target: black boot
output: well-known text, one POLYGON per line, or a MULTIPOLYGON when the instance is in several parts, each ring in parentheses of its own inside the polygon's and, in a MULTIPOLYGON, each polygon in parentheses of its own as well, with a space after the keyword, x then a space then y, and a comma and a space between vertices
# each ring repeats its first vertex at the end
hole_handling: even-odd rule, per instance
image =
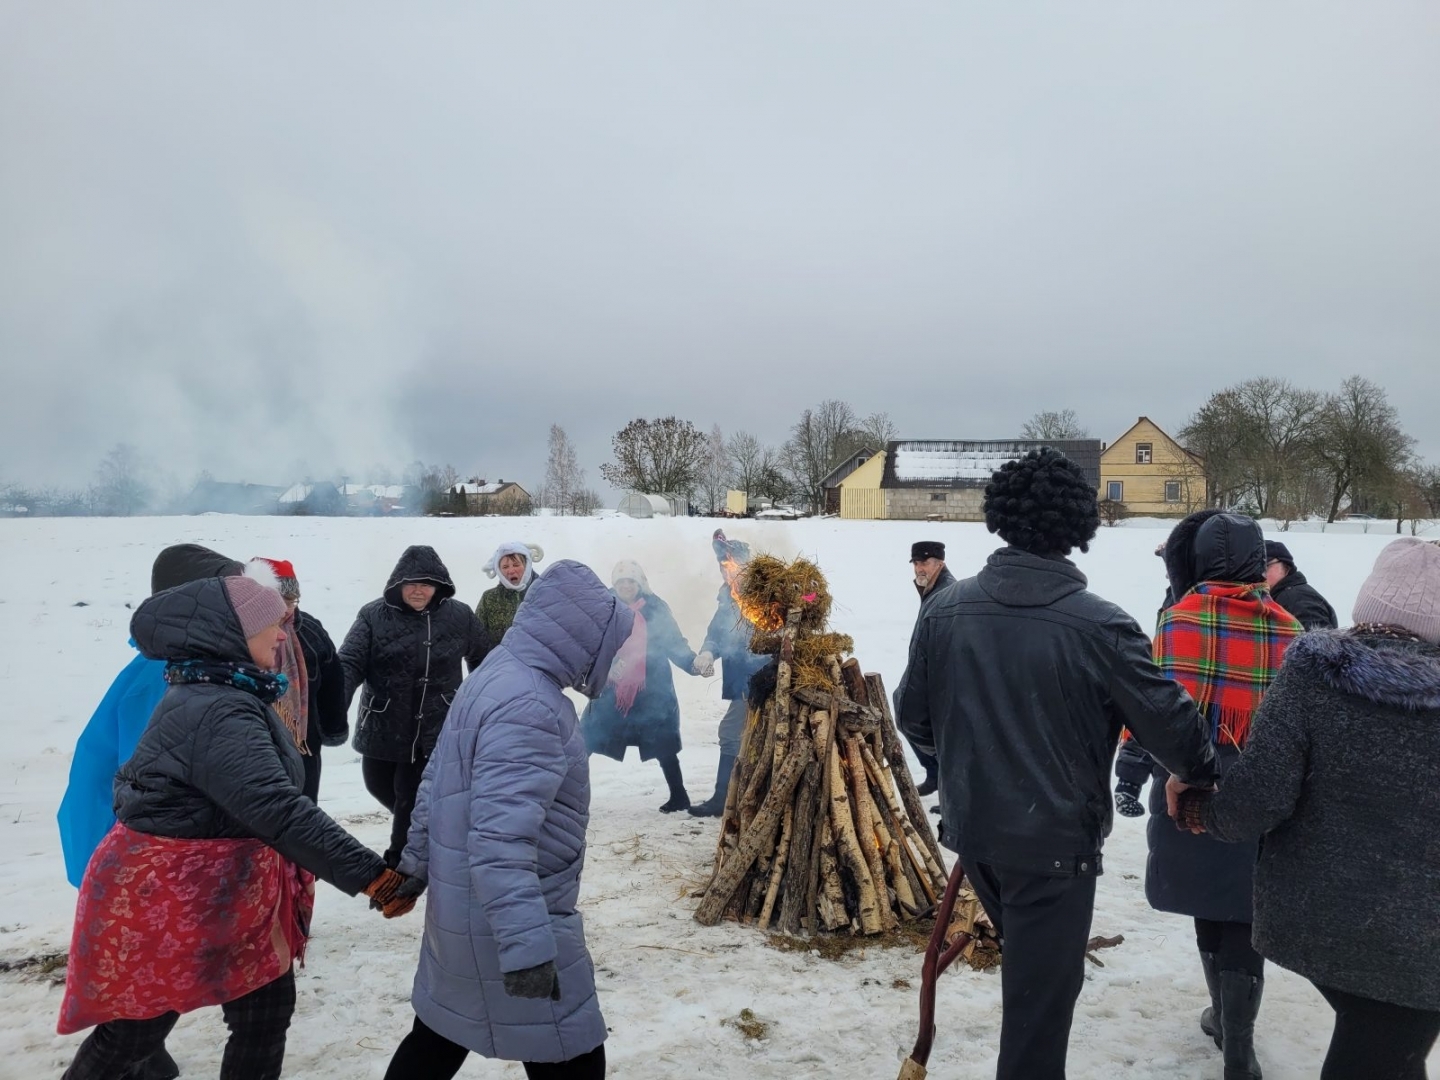
POLYGON ((682 772, 676 755, 668 755, 659 759, 669 790, 669 800, 658 809, 663 813, 671 813, 690 808, 691 804, 688 794, 684 786, 682 772))
POLYGON ((1200 1025, 1203 1032, 1212 1037, 1218 1049, 1223 1046, 1221 1019, 1221 996, 1219 962, 1219 954, 1201 951, 1200 956, 1211 1003, 1201 1014, 1200 1025))
POLYGON ((1219 973, 1221 993, 1221 1020, 1224 1062, 1224 1080, 1261 1080, 1262 1073, 1254 1051, 1254 1028, 1260 1006, 1264 983, 1263 976, 1255 976, 1245 971, 1223 971, 1219 973))
POLYGON ((938 789, 938 779, 934 769, 927 771, 922 781, 917 788, 917 794, 923 797, 934 794, 938 789))
POLYGON ((162 1047, 143 1060, 131 1066, 123 1075, 122 1080, 174 1080, 181 1075, 179 1067, 169 1053, 162 1047))
POLYGON ((718 765, 715 792, 708 801, 689 807, 689 814, 698 817, 719 817, 723 815, 729 784, 736 760, 736 755, 722 752, 718 765))

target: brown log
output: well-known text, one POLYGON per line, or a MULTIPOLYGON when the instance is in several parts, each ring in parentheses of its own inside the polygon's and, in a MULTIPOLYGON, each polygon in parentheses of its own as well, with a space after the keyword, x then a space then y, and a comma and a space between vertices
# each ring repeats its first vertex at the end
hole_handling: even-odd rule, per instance
POLYGON ((868 935, 881 933, 886 927, 876 890, 875 876, 871 871, 867 854, 856 834, 854 813, 844 774, 838 742, 833 744, 830 762, 831 782, 830 819, 835 836, 838 860, 847 867, 856 883, 858 898, 858 915, 862 933, 868 935))
POLYGON ((796 606, 789 610, 781 636, 777 667, 776 687, 773 695, 776 731, 772 755, 771 771, 778 771, 786 753, 791 727, 791 687, 795 637, 798 630, 801 613, 800 607, 796 606))
POLYGON ((743 784, 741 777, 743 764, 747 756, 747 751, 758 725, 757 710, 747 707, 747 721, 743 731, 740 749, 728 783, 725 806, 722 812, 714 866, 711 879, 718 873, 729 853, 733 851, 738 843, 738 824, 735 816, 743 784))
POLYGON ((936 863, 898 801, 892 788, 885 780, 885 774, 866 746, 861 750, 866 769, 875 785, 885 797, 889 817, 893 826, 910 844, 906 844, 906 854, 915 861, 917 851, 921 860, 917 865, 917 869, 925 869, 924 877, 930 880, 925 892, 931 903, 937 902, 937 898, 943 891, 947 876, 941 863, 936 863))
POLYGON ((827 807, 820 817, 820 842, 819 847, 820 887, 817 899, 817 909, 811 916, 819 921, 817 928, 832 931, 849 924, 850 920, 845 910, 843 888, 840 881, 834 833, 827 807))
POLYGON ((786 806, 783 816, 780 837, 773 867, 770 874, 769 883, 760 912, 758 922, 759 929, 763 931, 768 928, 782 879, 790 849, 794 816, 794 803, 786 806))
POLYGON ((843 662, 840 666, 841 682, 849 699, 859 706, 868 706, 872 704, 866 682, 859 663, 855 658, 851 657, 843 662))
POLYGON ((886 868, 888 880, 894 892, 897 903, 903 912, 913 915, 920 909, 920 905, 907 877, 898 842, 886 827, 877 809, 872 804, 873 826, 886 868))
POLYGON ((866 680, 871 692, 871 700, 881 711, 882 756, 889 764, 891 774, 907 816, 922 842, 923 847, 937 866, 944 866, 944 860, 929 821, 929 815, 920 798, 905 758, 904 749, 890 707, 881 676, 877 674, 867 674, 866 680))
MULTIPOLYGON (((809 893, 812 860, 818 860, 820 811, 823 806, 821 778, 823 770, 820 757, 817 753, 806 765, 795 800, 790 853, 781 887, 781 908, 778 927, 784 933, 795 934, 812 927, 815 911, 813 894, 809 893)), ((810 714, 807 722, 813 742, 818 748, 825 740, 830 719, 827 713, 819 711, 810 714)))
POLYGON ((760 712, 760 722, 763 726, 763 741, 753 748, 753 755, 747 764, 746 784, 738 808, 738 822, 740 834, 746 833, 765 794, 771 771, 772 757, 776 732, 774 712, 775 700, 773 696, 764 705, 760 712))
POLYGON ((862 745, 858 736, 852 735, 844 738, 844 761, 848 775, 857 840, 860 844, 877 896, 883 930, 895 929, 896 920, 886 893, 886 877, 883 856, 872 824, 878 816, 871 798, 862 753, 862 745))
MULTIPOLYGON (((816 718, 824 718, 823 726, 817 721, 814 740, 821 771, 821 791, 819 803, 819 815, 821 820, 827 819, 831 789, 830 756, 834 740, 834 720, 836 713, 815 713, 816 718)), ((820 887, 822 872, 821 853, 818 847, 812 854, 807 875, 806 897, 803 909, 808 920, 817 910, 817 893, 820 887)), ((838 691, 833 696, 837 703, 841 696, 838 691)))
POLYGON ((750 826, 743 834, 735 853, 716 875, 695 913, 695 919, 703 925, 716 925, 727 904, 780 823, 784 811, 794 793, 809 754, 813 753, 809 739, 792 739, 792 749, 773 779, 768 794, 750 826))

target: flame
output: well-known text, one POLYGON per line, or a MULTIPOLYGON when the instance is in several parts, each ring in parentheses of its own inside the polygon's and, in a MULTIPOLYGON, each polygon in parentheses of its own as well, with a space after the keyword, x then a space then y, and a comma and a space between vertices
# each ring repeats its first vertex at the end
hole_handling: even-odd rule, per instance
POLYGON ((740 591, 740 583, 743 567, 731 557, 727 557, 720 565, 725 580, 734 601, 743 618, 758 629, 766 631, 777 631, 785 626, 785 617, 778 603, 764 605, 752 603, 743 598, 740 591))

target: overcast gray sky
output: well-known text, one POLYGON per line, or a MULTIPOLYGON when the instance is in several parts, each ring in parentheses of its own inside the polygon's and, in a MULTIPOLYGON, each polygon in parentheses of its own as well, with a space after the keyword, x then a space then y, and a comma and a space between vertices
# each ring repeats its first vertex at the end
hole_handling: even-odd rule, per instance
POLYGON ((110 444, 130 440, 175 474, 286 482, 294 473, 438 459, 484 476, 539 480, 550 422, 569 429, 595 487, 611 434, 633 416, 671 414, 780 441, 801 407, 832 396, 893 415, 905 437, 1007 437, 1038 409, 1073 407, 1097 438, 1113 439, 1141 413, 1174 430, 1211 390, 1262 373, 1329 390, 1357 371, 1382 383, 1430 460, 1440 452, 1440 4, 1412 3, 823 3, 91 4, 0 0, 0 362, 5 366, 0 478, 86 479, 110 444))

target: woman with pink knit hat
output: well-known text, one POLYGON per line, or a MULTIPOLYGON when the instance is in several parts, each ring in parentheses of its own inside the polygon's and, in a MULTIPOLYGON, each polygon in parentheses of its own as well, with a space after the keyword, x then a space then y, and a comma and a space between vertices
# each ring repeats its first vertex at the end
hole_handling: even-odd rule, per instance
POLYGON ((1440 1034, 1440 735, 1440 545, 1407 536, 1384 548, 1355 600, 1351 629, 1312 631, 1295 640, 1256 715, 1247 749, 1213 795, 1171 785, 1171 810, 1179 825, 1229 842, 1263 840, 1255 873, 1253 944, 1268 959, 1309 979, 1335 1010, 1336 1020, 1321 1079, 1424 1080, 1426 1059, 1440 1034))
POLYGON ((294 960, 304 954, 316 876, 350 895, 363 893, 381 905, 393 899, 404 879, 321 811, 301 790, 304 770, 294 737, 270 707, 289 690, 285 676, 277 671, 287 609, 279 592, 245 576, 199 580, 155 594, 137 609, 130 631, 143 656, 164 661, 167 690, 132 756, 114 780, 116 823, 90 860, 80 888, 58 1031, 63 1035, 93 1027, 65 1074, 67 1080, 112 1080, 159 1050, 181 1013, 219 1004, 230 1032, 220 1077, 265 1080, 281 1076, 287 1030, 295 1007, 294 960))

